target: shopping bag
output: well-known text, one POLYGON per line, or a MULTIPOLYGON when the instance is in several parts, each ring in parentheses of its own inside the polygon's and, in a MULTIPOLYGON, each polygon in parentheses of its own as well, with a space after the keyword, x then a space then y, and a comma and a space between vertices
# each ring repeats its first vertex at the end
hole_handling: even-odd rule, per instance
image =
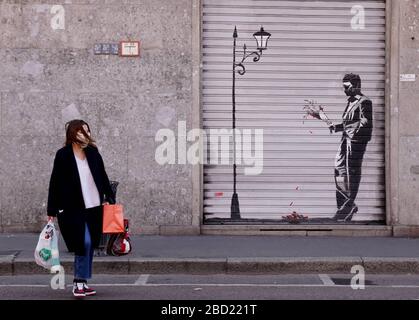
POLYGON ((49 221, 40 234, 39 238, 34 254, 35 262, 39 265, 49 270, 55 266, 60 266, 58 244, 58 233, 53 222, 49 221))
POLYGON ((113 234, 110 236, 107 247, 107 253, 108 255, 117 256, 121 256, 129 254, 132 250, 132 246, 130 237, 129 236, 129 221, 128 219, 124 219, 124 231, 123 233, 113 234))
POLYGON ((119 204, 105 204, 103 207, 103 227, 102 229, 103 233, 123 233, 124 231, 123 205, 119 204))

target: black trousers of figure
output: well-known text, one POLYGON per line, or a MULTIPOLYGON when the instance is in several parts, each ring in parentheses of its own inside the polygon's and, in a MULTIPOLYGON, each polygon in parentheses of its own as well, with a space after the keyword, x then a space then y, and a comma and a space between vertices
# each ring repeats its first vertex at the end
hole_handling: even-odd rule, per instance
POLYGON ((368 141, 355 141, 343 136, 341 142, 336 158, 335 169, 336 196, 337 206, 337 213, 346 213, 355 206, 355 200, 358 193, 361 179, 363 159, 368 141))

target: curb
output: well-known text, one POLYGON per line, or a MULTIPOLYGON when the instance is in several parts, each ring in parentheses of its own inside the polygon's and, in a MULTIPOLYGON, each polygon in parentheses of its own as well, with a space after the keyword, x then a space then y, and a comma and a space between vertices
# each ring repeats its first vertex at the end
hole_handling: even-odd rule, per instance
MULTIPOLYGON (((419 258, 385 258, 371 257, 367 258, 357 257, 321 257, 275 258, 213 258, 209 259, 203 258, 135 258, 131 259, 121 258, 102 257, 94 259, 94 273, 111 274, 168 274, 173 273, 196 274, 218 274, 222 273, 231 274, 296 274, 335 273, 350 273, 353 265, 360 265, 364 267, 367 274, 419 274, 419 258)), ((35 264, 34 259, 17 258, 13 256, 2 256, 0 260, 0 275, 14 275, 45 274, 49 271, 35 264)), ((73 259, 66 257, 60 261, 67 273, 73 273, 73 259)))
POLYGON ((342 257, 340 258, 330 257, 318 258, 230 258, 227 262, 227 272, 232 274, 239 273, 270 274, 270 273, 289 274, 314 273, 345 273, 350 272, 353 265, 362 265, 362 261, 361 258, 342 257))
POLYGON ((138 258, 129 260, 130 266, 130 273, 136 274, 145 273, 158 273, 162 274, 167 273, 176 273, 199 274, 212 274, 225 273, 227 270, 227 259, 223 258, 187 258, 183 259, 173 258, 157 259, 159 258, 151 259, 145 259, 138 258))
POLYGON ((15 256, 13 255, 7 255, 5 256, 0 256, 0 275, 9 275, 7 276, 13 275, 13 261, 15 256))
POLYGON ((419 258, 379 258, 370 257, 366 258, 363 258, 363 264, 366 273, 378 274, 380 273, 395 274, 399 273, 410 274, 419 274, 419 258))

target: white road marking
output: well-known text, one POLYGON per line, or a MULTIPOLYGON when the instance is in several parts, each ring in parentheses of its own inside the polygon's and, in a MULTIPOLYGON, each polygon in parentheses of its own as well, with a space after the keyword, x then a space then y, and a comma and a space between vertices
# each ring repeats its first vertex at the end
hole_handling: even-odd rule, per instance
POLYGON ((335 284, 330 277, 326 274, 319 274, 320 279, 326 287, 327 286, 335 286, 335 284))
MULTIPOLYGON (((158 284, 152 283, 154 284, 146 284, 145 286, 153 287, 174 286, 189 286, 198 287, 196 286, 203 287, 278 287, 276 288, 285 287, 325 287, 324 285, 312 284, 306 284, 308 285, 300 284, 213 284, 191 283, 185 283, 177 284, 173 283, 169 284, 158 284)), ((335 285, 332 286, 335 287, 335 285)))
POLYGON ((135 285, 146 285, 150 275, 148 274, 141 274, 137 280, 136 279, 135 285))
MULTIPOLYGON (((291 287, 296 288, 307 288, 305 287, 322 288, 330 287, 337 288, 351 288, 351 285, 342 285, 306 284, 308 285, 300 284, 215 284, 181 283, 173 283, 169 284, 146 284, 142 286, 149 287, 174 287, 178 286, 183 287, 227 287, 266 287, 287 288, 291 287)), ((419 285, 366 285, 365 287, 369 289, 380 288, 409 289, 419 289, 419 285)), ((127 283, 103 284, 99 284, 91 283, 92 287, 134 287, 138 286, 137 284, 127 283)), ((0 288, 15 287, 33 287, 46 288, 51 287, 48 285, 42 285, 20 284, 11 284, 7 285, 3 284, 0 284, 0 288)), ((72 285, 67 285, 67 287, 72 287, 72 285)))

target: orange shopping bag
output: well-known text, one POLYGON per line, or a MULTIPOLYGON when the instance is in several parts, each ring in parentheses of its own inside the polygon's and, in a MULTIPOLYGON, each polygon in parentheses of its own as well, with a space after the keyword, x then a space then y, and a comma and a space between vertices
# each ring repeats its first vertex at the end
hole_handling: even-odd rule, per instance
POLYGON ((124 228, 123 205, 119 204, 105 204, 103 207, 103 233, 123 233, 125 229, 124 228))

